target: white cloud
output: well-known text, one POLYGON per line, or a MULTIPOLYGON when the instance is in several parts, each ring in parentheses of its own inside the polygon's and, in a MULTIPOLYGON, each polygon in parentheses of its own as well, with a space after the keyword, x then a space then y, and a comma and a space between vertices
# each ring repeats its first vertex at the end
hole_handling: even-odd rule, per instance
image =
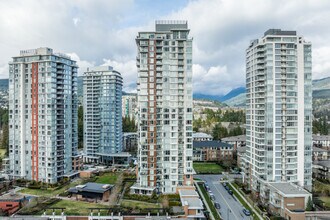
POLYGON ((72 19, 75 26, 77 26, 79 22, 81 22, 80 18, 75 17, 75 18, 72 19))
POLYGON ((231 89, 242 85, 245 79, 240 79, 233 75, 228 72, 227 66, 213 66, 207 69, 202 66, 198 64, 193 64, 193 87, 195 93, 205 93, 205 91, 209 91, 207 94, 215 95, 224 94, 228 93, 231 89))
POLYGON ((77 65, 79 66, 78 73, 78 75, 82 75, 87 69, 88 67, 92 67, 95 66, 95 62, 94 61, 90 62, 85 60, 81 60, 79 56, 77 55, 79 54, 73 53, 67 53, 67 55, 71 57, 71 59, 75 60, 76 62, 77 60, 77 65))
POLYGON ((103 59, 104 63, 101 65, 106 66, 112 66, 114 69, 115 70, 121 73, 124 82, 123 89, 126 92, 136 92, 137 74, 136 61, 134 60, 130 60, 126 62, 120 62, 108 59, 103 59))
POLYGON ((187 19, 191 31, 190 36, 194 38, 193 59, 195 71, 201 71, 194 74, 194 91, 220 95, 238 86, 245 86, 245 50, 251 40, 262 36, 264 31, 270 28, 276 28, 296 30, 313 44, 313 78, 320 78, 330 75, 329 60, 330 40, 330 2, 326 0, 305 0, 302 4, 301 0, 189 0, 185 6, 174 4, 166 3, 166 10, 162 10, 165 4, 161 1, 152 4, 130 0, 96 0, 90 1, 70 0, 45 1, 31 0, 12 0, 10 1, 0 1, 0 77, 8 77, 8 63, 12 56, 18 55, 20 50, 48 46, 59 52, 71 54, 78 62, 81 74, 88 66, 100 65, 106 62, 114 65, 124 75, 124 88, 131 91, 135 89, 137 76, 135 62, 136 51, 135 38, 139 31, 150 31, 154 29, 154 20, 165 19, 187 19), (212 80, 210 76, 217 78, 212 80))

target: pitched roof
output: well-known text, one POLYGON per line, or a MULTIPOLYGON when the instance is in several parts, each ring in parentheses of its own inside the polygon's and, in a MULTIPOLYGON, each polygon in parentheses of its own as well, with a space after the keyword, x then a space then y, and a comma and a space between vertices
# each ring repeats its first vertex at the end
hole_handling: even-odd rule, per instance
POLYGON ((222 147, 220 148, 225 147, 232 148, 234 147, 230 144, 225 143, 217 140, 212 140, 214 141, 193 141, 193 147, 197 148, 212 147, 222 147))
POLYGON ((102 184, 90 182, 89 182, 84 185, 78 185, 75 187, 69 189, 68 191, 73 193, 84 192, 101 193, 103 193, 111 189, 115 185, 106 184, 102 184))

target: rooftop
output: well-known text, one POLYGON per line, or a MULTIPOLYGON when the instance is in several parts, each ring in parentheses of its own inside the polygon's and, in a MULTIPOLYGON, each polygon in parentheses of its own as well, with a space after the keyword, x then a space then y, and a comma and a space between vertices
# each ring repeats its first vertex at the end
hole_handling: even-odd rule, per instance
POLYGON ((188 206, 188 209, 203 209, 203 205, 202 201, 198 198, 188 198, 185 197, 181 198, 182 207, 183 206, 188 206))
POLYGON ((212 140, 214 141, 193 141, 193 147, 199 148, 210 147, 225 147, 232 148, 234 147, 230 144, 225 143, 217 140, 212 140))
POLYGON ((206 133, 200 132, 194 132, 193 134, 193 138, 214 138, 212 136, 206 133))
POLYGON ((30 199, 31 197, 32 196, 28 196, 19 194, 12 193, 9 193, 5 194, 0 197, 0 201, 21 201, 26 199, 30 199))
POLYGON ((113 71, 113 67, 111 66, 97 66, 93 67, 89 67, 87 68, 87 72, 94 71, 113 71))
POLYGON ((302 195, 309 195, 310 193, 301 187, 292 183, 286 182, 281 182, 277 183, 269 183, 270 186, 274 188, 280 193, 284 196, 297 195, 297 194, 302 195))
POLYGON ((183 30, 187 30, 188 26, 188 22, 184 20, 157 20, 155 23, 155 28, 157 32, 165 32, 173 30, 179 30, 177 29, 183 30))
POLYGON ((199 197, 198 193, 194 190, 190 190, 184 189, 183 190, 179 190, 179 193, 180 197, 184 197, 187 196, 191 197, 193 196, 199 198, 199 197))
POLYGON ((271 29, 267 30, 264 34, 264 36, 271 35, 288 35, 288 36, 292 35, 296 36, 296 31, 286 31, 279 29, 271 29))
POLYGON ((330 135, 312 135, 313 142, 314 141, 330 141, 330 135))
POLYGON ((244 141, 245 143, 246 139, 246 135, 237 135, 239 136, 234 136, 223 138, 222 137, 222 141, 227 142, 235 142, 244 141))
POLYGON ((314 160, 313 165, 317 165, 325 167, 330 168, 330 160, 317 160, 319 161, 315 161, 314 160))
POLYGON ((69 189, 68 191, 73 193, 84 192, 99 193, 103 193, 109 190, 111 190, 111 187, 112 189, 114 185, 108 184, 102 184, 90 182, 89 182, 84 185, 78 185, 75 187, 69 189))
POLYGON ((123 132, 123 137, 134 135, 137 135, 137 132, 123 132))

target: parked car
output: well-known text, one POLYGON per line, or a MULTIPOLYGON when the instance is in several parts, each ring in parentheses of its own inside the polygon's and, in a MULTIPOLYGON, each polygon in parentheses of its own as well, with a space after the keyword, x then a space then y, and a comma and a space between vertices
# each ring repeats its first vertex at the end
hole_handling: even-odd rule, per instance
POLYGON ((225 188, 227 186, 226 182, 223 182, 222 184, 225 188))
POLYGON ((250 216, 251 214, 249 210, 245 209, 243 209, 243 213, 247 216, 250 216))
POLYGON ((216 209, 220 209, 221 208, 219 203, 215 202, 217 203, 214 203, 214 205, 216 209))
POLYGON ((228 192, 230 195, 233 195, 233 191, 229 189, 228 192))
POLYGON ((215 196, 214 195, 210 195, 211 200, 215 201, 213 200, 215 200, 215 196))
POLYGON ((209 188, 208 191, 211 195, 212 193, 212 192, 209 188))
POLYGON ((229 186, 227 185, 226 184, 225 188, 227 191, 230 190, 229 186))

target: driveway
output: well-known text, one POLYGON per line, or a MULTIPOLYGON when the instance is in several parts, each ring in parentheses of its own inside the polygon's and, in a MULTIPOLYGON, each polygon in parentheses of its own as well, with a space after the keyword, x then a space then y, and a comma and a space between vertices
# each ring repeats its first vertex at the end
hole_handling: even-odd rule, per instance
POLYGON ((241 219, 249 220, 253 218, 250 216, 246 216, 242 211, 244 207, 243 207, 239 201, 227 192, 227 191, 222 185, 219 180, 224 176, 220 175, 194 175, 194 177, 198 178, 206 182, 210 188, 215 197, 215 202, 219 203, 221 207, 220 209, 220 213, 222 217, 222 219, 227 220, 243 220, 241 219))

